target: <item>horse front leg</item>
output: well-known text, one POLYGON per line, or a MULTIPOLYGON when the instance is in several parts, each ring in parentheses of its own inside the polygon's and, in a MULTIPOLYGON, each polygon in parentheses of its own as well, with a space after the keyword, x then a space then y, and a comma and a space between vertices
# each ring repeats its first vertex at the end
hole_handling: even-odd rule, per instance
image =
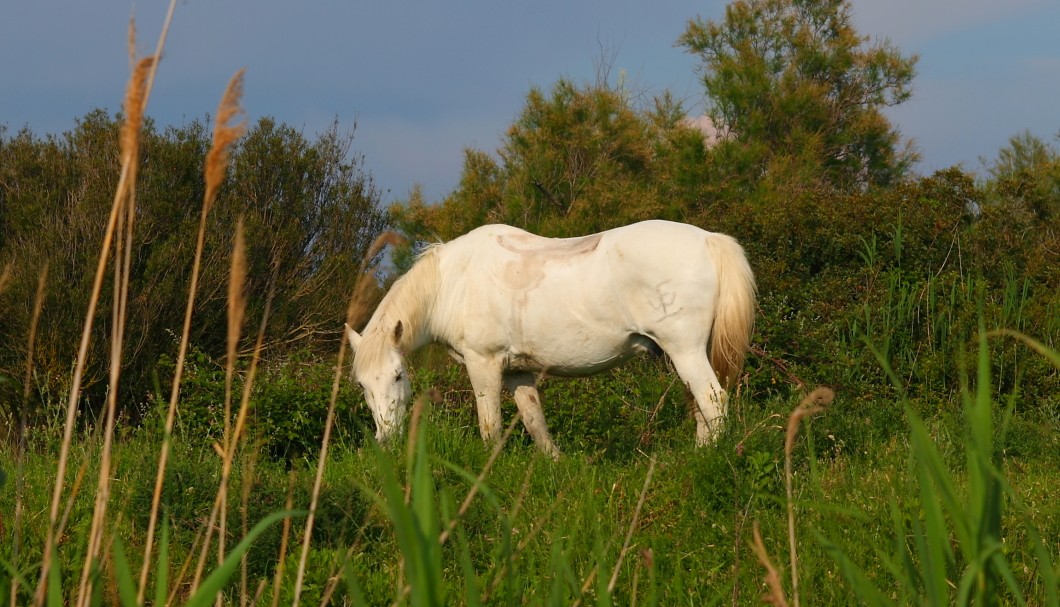
POLYGON ((540 396, 536 387, 536 381, 532 373, 519 373, 506 376, 504 380, 505 385, 512 394, 525 426, 539 449, 554 460, 559 458, 560 452, 551 438, 543 412, 540 396))
POLYGON ((502 368, 499 362, 486 357, 465 355, 465 363, 472 385, 475 394, 480 433, 484 441, 489 444, 495 444, 502 437, 500 395, 502 380, 502 368))

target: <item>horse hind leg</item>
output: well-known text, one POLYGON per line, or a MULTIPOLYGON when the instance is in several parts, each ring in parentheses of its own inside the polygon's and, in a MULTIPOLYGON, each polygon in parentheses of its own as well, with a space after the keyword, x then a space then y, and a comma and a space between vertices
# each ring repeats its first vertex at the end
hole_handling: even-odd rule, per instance
POLYGON ((728 395, 722 387, 714 371, 710 365, 705 350, 678 353, 669 355, 679 375, 692 392, 697 404, 696 418, 697 422, 697 433, 696 442, 697 446, 709 445, 716 441, 727 413, 728 395))
POLYGON ((550 435, 543 412, 541 401, 533 374, 527 373, 520 373, 506 376, 505 381, 506 386, 512 394, 525 426, 539 449, 547 455, 554 459, 558 459, 560 452, 550 435))

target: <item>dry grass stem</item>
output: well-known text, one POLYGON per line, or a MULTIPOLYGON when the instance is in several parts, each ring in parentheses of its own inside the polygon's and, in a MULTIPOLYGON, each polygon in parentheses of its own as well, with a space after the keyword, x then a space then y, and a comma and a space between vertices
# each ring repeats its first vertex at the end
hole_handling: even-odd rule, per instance
POLYGON ((489 587, 480 597, 480 603, 486 603, 488 599, 501 585, 510 563, 515 562, 519 557, 521 553, 532 540, 544 527, 544 523, 549 520, 557 507, 564 500, 566 493, 570 487, 570 483, 558 492, 543 514, 531 523, 529 531, 516 546, 511 555, 510 561, 506 561, 496 572, 489 587))
MULTIPOLYGON (((175 419, 175 415, 187 352, 192 319, 202 262, 207 218, 216 192, 216 186, 212 190, 208 187, 204 197, 198 229, 196 245, 180 342, 174 367, 174 374, 164 428, 163 441, 161 446, 149 521, 145 541, 143 561, 138 590, 138 601, 142 603, 145 593, 159 507, 175 419)), ((241 88, 241 71, 232 81, 239 80, 240 84, 237 88, 230 83, 225 98, 229 97, 228 93, 241 88)), ((229 146, 234 142, 226 137, 218 137, 215 133, 214 144, 220 140, 229 146)), ((212 148, 209 154, 218 160, 227 160, 227 153, 217 155, 212 148)), ((171 5, 163 35, 163 40, 172 14, 173 3, 171 5)), ((214 131, 229 127, 218 124, 214 131)), ((208 161, 206 172, 210 173, 210 166, 208 161)), ((225 174, 223 168, 219 174, 225 174)), ((222 101, 222 108, 227 105, 222 101)))
POLYGON ((799 607, 800 603, 797 564, 798 560, 797 555, 793 490, 792 454, 798 433, 800 422, 805 418, 821 412, 834 400, 835 394, 831 389, 822 386, 815 389, 803 399, 789 417, 785 441, 785 472, 788 518, 789 550, 792 586, 792 594, 795 607, 799 607))
POLYGON ((12 272, 12 265, 9 261, 0 272, 0 294, 6 289, 7 285, 11 278, 12 272))
POLYGON ((299 603, 312 534, 312 530, 322 482, 324 466, 326 462, 331 432, 334 422, 335 410, 342 374, 343 361, 348 339, 341 339, 340 347, 325 424, 318 461, 303 538, 303 542, 296 579, 292 607, 297 607, 299 603))
POLYGON ((495 444, 491 453, 484 466, 449 525, 439 536, 439 544, 445 543, 458 523, 466 513, 492 467, 513 432, 516 425, 521 419, 521 414, 516 413, 499 441, 495 444))
POLYGON ((759 529, 757 521, 752 525, 753 540, 752 547, 760 562, 766 570, 764 580, 770 592, 761 598, 765 602, 780 607, 789 607, 783 590, 779 570, 775 567, 770 559, 763 542, 759 529))
POLYGON ((196 552, 205 535, 205 527, 200 527, 197 531, 186 556, 177 574, 170 583, 170 590, 165 605, 171 605, 175 603, 177 593, 184 584, 184 579, 193 561, 196 552))
POLYGON ((148 73, 155 60, 148 56, 136 62, 124 102, 125 118, 122 126, 120 144, 122 153, 123 171, 127 177, 120 185, 114 201, 117 217, 113 279, 115 296, 113 301, 111 347, 104 433, 95 503, 78 598, 78 605, 87 605, 90 599, 92 583, 90 576, 91 566, 97 559, 102 546, 104 527, 110 494, 111 460, 117 411, 117 403, 129 290, 129 278, 132 254, 132 239, 135 214, 135 195, 140 153, 140 138, 146 101, 145 86, 148 73))
POLYGON ((656 456, 653 454, 650 461, 649 466, 641 492, 621 549, 610 579, 608 583, 608 592, 613 592, 617 581, 623 560, 628 551, 632 535, 639 521, 640 513, 645 500, 647 491, 650 485, 653 475, 656 463, 656 456))
MULTIPOLYGON (((228 452, 234 450, 234 442, 231 433, 231 419, 232 389, 238 352, 237 350, 245 312, 246 256, 243 218, 239 217, 236 225, 228 289, 226 357, 226 366, 223 441, 223 459, 228 452)), ((220 520, 218 540, 218 562, 223 564, 227 529, 227 486, 222 482, 220 501, 220 520)))
MULTIPOLYGON (((15 479, 15 502, 12 533, 12 550, 11 563, 18 568, 21 545, 21 524, 25 486, 24 469, 25 440, 30 404, 30 398, 37 332, 42 311, 49 270, 48 264, 45 263, 38 278, 38 284, 34 300, 34 305, 29 330, 21 409, 17 414, 17 433, 15 443, 15 458, 16 462, 15 479)), ((14 575, 11 579, 10 603, 13 607, 17 606, 18 577, 14 575)), ((10 263, 0 275, 0 291, 1 293, 10 275, 10 263)))
POLYGON ((650 439, 653 431, 651 426, 656 418, 658 413, 665 402, 667 396, 679 377, 675 372, 670 382, 660 397, 651 413, 639 440, 639 445, 646 445, 650 439))
MULTIPOLYGON (((335 406, 337 401, 348 340, 343 338, 340 342, 329 403, 314 482, 303 537, 303 542, 296 579, 292 607, 298 606, 302 589, 319 496, 335 414, 335 406)), ((355 318, 369 308, 368 298, 366 294, 370 286, 374 285, 374 280, 368 273, 368 269, 381 250, 388 244, 394 245, 403 243, 404 239, 396 233, 387 231, 377 237, 362 260, 361 271, 348 305, 346 315, 346 323, 353 327, 355 318)))
MULTIPOLYGON (((91 335, 103 281, 115 236, 124 220, 130 191, 134 189, 139 140, 139 131, 148 96, 145 91, 146 74, 154 62, 152 58, 146 58, 138 63, 132 74, 125 98, 126 115, 121 137, 122 157, 121 171, 104 235, 85 318, 67 405, 67 412, 50 510, 48 530, 46 534, 40 578, 35 599, 36 605, 44 602, 47 577, 55 543, 58 512, 64 487, 74 422, 84 374, 91 335)), ((98 551, 101 521, 106 501, 106 487, 96 505, 93 524, 96 533, 90 533, 88 558, 98 551)), ((82 582, 79 587, 79 604, 83 603, 86 595, 87 571, 83 571, 82 582)), ((101 484, 108 483, 109 474, 101 468, 101 484)), ((116 316, 122 317, 124 305, 116 302, 116 316)), ((120 341, 121 331, 116 327, 115 343, 120 341)), ((109 458, 109 448, 104 448, 104 458, 109 458)), ((121 279, 116 275, 116 283, 121 285, 121 279)), ((120 357, 120 345, 117 350, 120 357)), ((116 391, 116 384, 111 391, 116 391)))
MULTIPOLYGON (((250 531, 248 517, 250 496, 253 486, 258 451, 252 449, 242 475, 241 508, 241 537, 246 538, 250 531)), ((249 574, 248 569, 248 555, 244 553, 240 565, 240 607, 246 607, 248 603, 249 574)), ((258 594, 263 590, 266 580, 262 579, 256 594, 258 594)), ((251 602, 257 605, 257 598, 251 602)))
MULTIPOLYGON (((275 572, 271 607, 278 607, 279 603, 279 595, 284 574, 291 524, 291 518, 285 518, 283 524, 278 562, 275 572)), ((288 485, 285 503, 285 510, 291 510, 293 506, 293 494, 296 477, 296 472, 292 467, 288 477, 288 485)))
POLYGON ((348 306, 346 316, 346 323, 352 327, 359 326, 363 319, 366 319, 370 312, 373 299, 372 294, 376 286, 376 280, 371 272, 372 262, 387 245, 394 247, 404 244, 406 240, 396 232, 386 231, 379 235, 373 242, 363 258, 355 287, 348 306))
MULTIPOLYGON (((198 563, 192 585, 192 594, 197 589, 200 582, 210 544, 212 531, 226 500, 228 484, 236 450, 246 424, 250 399, 264 343, 264 337, 275 292, 276 268, 274 268, 255 344, 244 385, 240 404, 230 442, 224 453, 221 478, 211 514, 207 524, 199 563, 198 563)), ((224 541, 219 534, 219 546, 224 541)))
POLYGON ((509 516, 511 521, 516 521, 521 511, 524 501, 530 490, 530 482, 536 466, 536 460, 531 460, 530 464, 527 468, 524 479, 509 516))

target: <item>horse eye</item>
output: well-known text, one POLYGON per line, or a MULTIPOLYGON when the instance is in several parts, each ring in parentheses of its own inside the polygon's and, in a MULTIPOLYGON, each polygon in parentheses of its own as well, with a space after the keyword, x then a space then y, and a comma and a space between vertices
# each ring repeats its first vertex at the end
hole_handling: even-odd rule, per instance
POLYGON ((395 382, 398 382, 402 380, 404 376, 404 372, 403 371, 399 371, 396 376, 395 378, 395 382))

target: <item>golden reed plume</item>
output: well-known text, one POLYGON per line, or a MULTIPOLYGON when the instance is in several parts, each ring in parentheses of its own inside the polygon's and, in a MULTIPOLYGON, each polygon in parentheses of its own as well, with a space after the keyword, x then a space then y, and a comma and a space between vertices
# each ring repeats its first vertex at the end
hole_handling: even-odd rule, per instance
MULTIPOLYGON (((144 111, 146 102, 146 84, 151 69, 155 61, 155 57, 145 57, 137 61, 128 85, 123 105, 125 117, 121 130, 121 147, 122 157, 134 160, 138 157, 139 138, 143 122, 144 111)), ((130 169, 136 169, 134 164, 130 169)))
POLYGON ((208 210, 215 200, 217 190, 222 182, 228 166, 231 147, 246 132, 246 124, 244 120, 236 124, 230 124, 234 118, 242 114, 243 110, 240 104, 243 92, 244 70, 240 69, 231 79, 218 107, 212 145, 206 157, 205 174, 206 189, 205 200, 208 210))

